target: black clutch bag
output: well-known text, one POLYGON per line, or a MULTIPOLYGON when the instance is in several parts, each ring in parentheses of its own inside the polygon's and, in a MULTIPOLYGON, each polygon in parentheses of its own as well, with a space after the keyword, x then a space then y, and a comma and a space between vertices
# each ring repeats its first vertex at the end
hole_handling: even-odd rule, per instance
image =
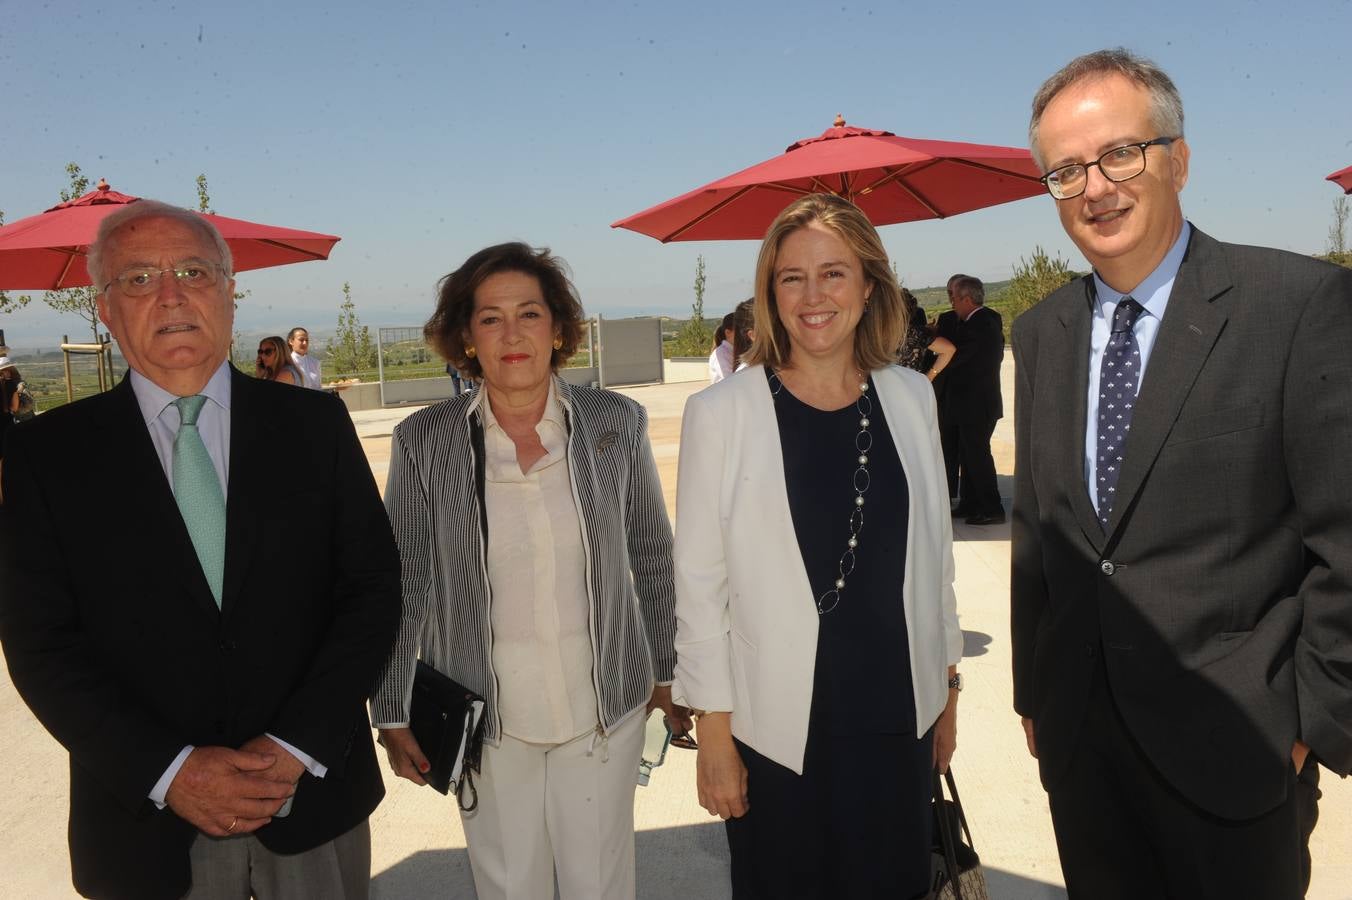
POLYGON ((462 810, 469 811, 477 807, 477 793, 473 787, 472 774, 479 770, 482 733, 483 698, 423 661, 418 659, 412 693, 409 728, 430 765, 430 770, 422 775, 425 781, 442 794, 455 793, 462 810))

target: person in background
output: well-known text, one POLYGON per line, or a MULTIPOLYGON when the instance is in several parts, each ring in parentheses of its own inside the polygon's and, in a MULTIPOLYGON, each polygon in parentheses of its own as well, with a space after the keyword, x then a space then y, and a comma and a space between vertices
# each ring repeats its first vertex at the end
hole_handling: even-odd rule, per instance
POLYGON ((1172 79, 1152 62, 1118 47, 1078 56, 1046 81, 1034 97, 1029 142, 1063 229, 1093 268, 1021 315, 1014 323, 1016 447, 1011 586, 1014 705, 1046 789, 1067 891, 1074 900, 1176 897, 1292 900, 1301 896, 1310 874, 1302 849, 1314 824, 1313 776, 1320 763, 1345 778, 1352 769, 1352 408, 1352 271, 1295 253, 1216 241, 1185 219, 1180 198, 1191 169, 1180 94, 1172 79))
MULTIPOLYGON (((951 504, 956 505, 959 499, 961 466, 956 424, 945 414, 948 375, 940 372, 933 381, 938 401, 938 418, 950 499, 951 504)), ((955 310, 951 308, 937 315, 933 330, 937 337, 945 339, 956 346, 958 329, 962 321, 955 310)), ((969 277, 961 273, 954 273, 947 281, 947 295, 951 306, 954 300, 953 289, 958 280, 969 277)))
POLYGON ((909 316, 877 232, 858 208, 838 196, 819 194, 795 200, 772 224, 760 251, 755 278, 755 336, 745 372, 691 396, 685 405, 677 489, 677 657, 674 696, 698 716, 697 787, 700 805, 727 822, 734 897, 746 898, 926 897, 930 881, 932 773, 946 768, 955 749, 961 637, 956 612, 951 536, 932 388, 920 374, 893 365, 909 316))
POLYGON ((445 367, 445 371, 452 381, 452 388, 451 397, 457 396, 465 390, 464 380, 460 372, 454 365, 447 363, 445 367))
POLYGON ((730 312, 723 319, 714 337, 714 346, 709 358, 709 374, 710 384, 717 383, 734 372, 734 356, 733 343, 735 338, 734 315, 730 312))
POLYGON ((291 360, 286 344, 280 336, 269 336, 260 340, 255 363, 255 377, 265 380, 275 381, 294 386, 304 386, 304 376, 291 360))
POLYGON ((909 290, 902 288, 901 292, 912 311, 908 328, 897 358, 898 365, 919 371, 934 383, 951 361, 957 350, 952 342, 933 333, 929 327, 926 316, 917 299, 909 290))
POLYGON ((334 399, 247 377, 228 364, 234 313, 231 251, 208 217, 145 198, 104 218, 87 257, 101 319, 125 356, 130 373, 111 390, 56 409, 9 433, 0 516, 0 639, 15 689, 70 756, 68 841, 75 889, 87 897, 162 900, 203 897, 365 898, 370 886, 370 816, 384 792, 363 700, 389 652, 399 621, 398 556, 371 472, 349 417, 334 399), (135 525, 110 529, 87 514, 94 495, 135 525), (288 491, 324 528, 296 529, 288 491), (305 434, 279 453, 282 435, 305 434))
POLYGON ((19 412, 20 396, 19 388, 22 383, 22 377, 13 361, 7 356, 0 356, 0 453, 3 453, 3 440, 5 432, 9 425, 14 423, 16 417, 19 412))
POLYGON ((740 371, 747 367, 746 357, 755 339, 754 314, 754 297, 740 302, 734 310, 734 371, 740 371))
POLYGON ((309 353, 310 341, 308 331, 302 327, 294 327, 288 332, 287 341, 291 351, 291 361, 302 373, 304 380, 304 387, 318 390, 322 390, 321 363, 309 353))
POLYGON ((1003 412, 1000 372, 1004 355, 1003 321, 999 313, 984 306, 984 284, 974 276, 964 276, 954 282, 952 293, 954 310, 962 320, 957 332, 956 353, 947 370, 944 417, 949 427, 956 429, 961 469, 960 498, 953 514, 971 525, 1001 524, 1006 521, 991 446, 994 429, 1003 412))
POLYGON ((690 724, 671 704, 675 622, 671 533, 641 405, 612 391, 572 385, 556 375, 584 334, 583 310, 561 260, 542 249, 511 243, 483 248, 440 282, 437 309, 425 327, 426 340, 452 365, 481 381, 480 388, 415 413, 394 428, 386 501, 403 560, 404 616, 397 643, 371 702, 393 772, 421 786, 428 763, 407 725, 415 662, 419 657, 486 699, 477 809, 461 814, 479 900, 553 900, 556 887, 562 900, 631 900, 635 897, 634 796, 648 712, 660 706, 678 735, 690 724))

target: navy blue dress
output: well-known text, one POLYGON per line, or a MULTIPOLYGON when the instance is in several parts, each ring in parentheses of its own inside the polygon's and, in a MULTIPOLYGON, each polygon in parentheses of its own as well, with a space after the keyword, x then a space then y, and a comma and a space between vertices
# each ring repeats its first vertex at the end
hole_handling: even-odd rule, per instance
MULTIPOLYGON (((815 658, 802 663, 814 666, 814 691, 802 776, 737 742, 747 768, 750 811, 742 818, 727 821, 735 898, 900 898, 926 896, 929 878, 931 735, 917 736, 909 650, 902 596, 907 552, 908 484, 871 381, 869 479, 854 566, 836 608, 822 615, 815 658)), ((860 414, 855 404, 825 412, 803 403, 771 376, 788 497, 797 543, 814 596, 785 598, 785 602, 812 602, 833 587, 849 535, 849 518, 855 507, 854 479, 860 414)))

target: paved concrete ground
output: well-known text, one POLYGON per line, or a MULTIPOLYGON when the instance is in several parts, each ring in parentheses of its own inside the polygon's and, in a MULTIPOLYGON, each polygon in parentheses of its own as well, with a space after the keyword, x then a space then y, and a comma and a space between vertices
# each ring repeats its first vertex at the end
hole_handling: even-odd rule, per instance
MULTIPOLYGON (((1044 900, 1065 897, 1044 796, 1012 710, 1008 629, 1008 527, 975 528, 958 523, 954 533, 960 618, 965 634, 965 688, 960 707, 959 746, 953 765, 995 900, 1044 900)), ((5 672, 0 686, 0 873, 0 897, 70 898, 65 832, 67 774, 64 752, 40 727, 16 695, 5 672)), ((636 802, 639 896, 645 900, 721 900, 728 897, 726 848, 721 825, 697 806, 694 791, 694 753, 673 749, 647 788, 639 788, 636 802)), ((472 898, 474 894, 462 833, 451 800, 387 776, 388 797, 372 818, 374 896, 383 900, 411 900, 428 897, 472 898)), ((1352 783, 1325 775, 1321 820, 1311 847, 1315 860, 1311 900, 1352 900, 1352 783)), ((703 385, 689 382, 623 390, 645 405, 650 415, 650 432, 669 508, 673 510, 680 418, 686 397, 703 385)), ((353 415, 377 481, 383 486, 388 465, 390 431, 411 409, 360 412, 353 415)), ((998 427, 993 445, 1006 499, 1013 459, 1012 418, 998 427)), ((1012 404, 1012 363, 1005 368, 1007 406, 1012 404)))

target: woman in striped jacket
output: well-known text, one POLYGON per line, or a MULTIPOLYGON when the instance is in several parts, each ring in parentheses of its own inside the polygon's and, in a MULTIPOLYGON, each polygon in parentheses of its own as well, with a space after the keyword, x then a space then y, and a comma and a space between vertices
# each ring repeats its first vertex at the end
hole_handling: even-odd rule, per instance
POLYGON ((569 385, 554 373, 577 348, 583 325, 581 306, 558 258, 518 243, 486 247, 441 281, 437 310, 424 329, 427 339, 453 366, 483 381, 480 389, 418 412, 394 429, 386 503, 402 557, 404 610, 402 629, 371 706, 395 773, 421 785, 429 764, 407 728, 415 661, 419 657, 486 698, 485 734, 476 810, 461 814, 479 898, 553 898, 556 872, 562 899, 634 897, 633 795, 648 711, 661 706, 679 732, 688 724, 671 706, 675 622, 672 538, 641 405, 612 392, 569 385))

